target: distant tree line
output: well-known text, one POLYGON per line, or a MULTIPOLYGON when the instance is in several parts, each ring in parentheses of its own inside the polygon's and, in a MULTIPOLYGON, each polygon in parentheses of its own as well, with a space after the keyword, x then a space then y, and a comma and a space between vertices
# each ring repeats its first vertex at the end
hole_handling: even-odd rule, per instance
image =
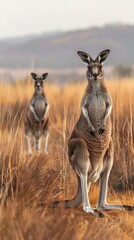
POLYGON ((123 78, 127 78, 125 77, 131 78, 129 77, 134 77, 134 70, 132 66, 129 66, 119 65, 115 67, 114 70, 114 74, 116 77, 123 78))

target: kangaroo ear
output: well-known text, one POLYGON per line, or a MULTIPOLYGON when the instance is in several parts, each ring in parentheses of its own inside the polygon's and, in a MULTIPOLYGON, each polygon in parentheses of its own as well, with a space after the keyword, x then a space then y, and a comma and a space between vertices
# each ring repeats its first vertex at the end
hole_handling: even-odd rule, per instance
POLYGON ((37 78, 37 74, 36 74, 32 72, 31 75, 34 80, 38 79, 37 78))
POLYGON ((107 49, 99 53, 99 56, 98 54, 96 61, 97 59, 100 63, 104 63, 107 59, 109 55, 110 51, 111 50, 107 49))
POLYGON ((47 74, 49 73, 43 73, 41 77, 44 81, 47 77, 49 75, 47 74))
POLYGON ((81 51, 78 51, 77 53, 80 58, 84 63, 88 64, 92 61, 94 60, 86 53, 81 51))

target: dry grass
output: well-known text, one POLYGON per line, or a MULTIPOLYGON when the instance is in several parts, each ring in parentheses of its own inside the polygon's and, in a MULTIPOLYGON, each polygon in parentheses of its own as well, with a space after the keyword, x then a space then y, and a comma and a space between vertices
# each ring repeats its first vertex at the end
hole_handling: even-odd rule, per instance
MULTIPOLYGON (((50 115, 51 123, 50 128, 49 155, 47 158, 42 152, 39 156, 35 151, 32 156, 28 156, 25 150, 23 123, 27 105, 33 90, 32 84, 28 83, 20 83, 13 85, 0 85, 0 92, 0 169, 1 204, 0 209, 0 239, 15 240, 24 239, 28 240, 37 239, 54 239, 69 240, 67 239, 80 240, 99 239, 104 240, 108 238, 109 240, 118 239, 134 239, 134 218, 133 213, 116 211, 107 212, 105 219, 97 219, 90 215, 83 212, 81 207, 74 209, 50 209, 46 207, 40 207, 40 203, 45 202, 49 202, 58 199, 72 198, 76 192, 77 184, 75 175, 69 164, 67 157, 67 140, 77 120, 80 113, 80 100, 84 90, 86 83, 72 85, 61 88, 49 85, 46 86, 46 92, 51 106, 50 111, 50 115)), ((134 119, 134 81, 125 80, 123 81, 112 81, 108 83, 113 99, 114 105, 112 117, 113 121, 113 135, 115 150, 115 160, 114 165, 110 179, 108 199, 110 202, 114 202, 134 205, 134 196, 133 192, 134 188, 134 127, 133 123, 134 119)), ((94 184, 91 189, 90 196, 92 205, 95 205, 98 194, 98 185, 94 184)))

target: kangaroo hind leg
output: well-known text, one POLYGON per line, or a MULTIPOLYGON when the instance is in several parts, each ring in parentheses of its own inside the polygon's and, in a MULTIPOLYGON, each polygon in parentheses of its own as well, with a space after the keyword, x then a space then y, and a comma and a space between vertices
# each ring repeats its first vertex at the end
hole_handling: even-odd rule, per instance
POLYGON ((39 152, 40 148, 40 146, 39 137, 34 137, 34 147, 37 152, 39 152))
POLYGON ((47 119, 47 120, 44 127, 43 131, 44 137, 44 150, 47 155, 48 153, 48 146, 49 132, 49 119, 47 119))
POLYGON ((45 144, 44 149, 45 153, 48 154, 48 145, 49 133, 46 129, 44 132, 44 140, 45 144))
POLYGON ((82 191, 82 198, 83 210, 88 213, 90 213, 99 217, 105 217, 103 216, 105 215, 96 209, 91 207, 88 196, 88 192, 87 179, 87 175, 80 174, 81 185, 82 191))
POLYGON ((113 163, 113 147, 112 140, 106 153, 104 159, 105 168, 103 172, 101 173, 100 180, 100 188, 99 197, 97 205, 97 209, 102 210, 130 210, 130 211, 134 210, 134 206, 130 206, 121 204, 108 204, 106 199, 107 197, 108 181, 110 173, 113 163))
POLYGON ((32 152, 32 150, 30 140, 30 134, 26 134, 25 136, 27 145, 28 153, 31 154, 32 152))
POLYGON ((29 125, 26 121, 24 128, 25 132, 25 139, 28 153, 31 154, 32 154, 32 149, 30 139, 30 134, 31 134, 29 125))
POLYGON ((92 208, 90 204, 88 196, 88 192, 90 185, 90 184, 88 181, 88 172, 91 166, 90 165, 90 161, 88 149, 86 148, 85 144, 84 144, 80 141, 76 144, 77 146, 74 151, 73 155, 71 159, 72 159, 72 163, 74 168, 80 179, 81 186, 82 200, 83 209, 86 213, 90 213, 99 217, 103 217, 104 216, 103 213, 102 213, 96 209, 92 208))

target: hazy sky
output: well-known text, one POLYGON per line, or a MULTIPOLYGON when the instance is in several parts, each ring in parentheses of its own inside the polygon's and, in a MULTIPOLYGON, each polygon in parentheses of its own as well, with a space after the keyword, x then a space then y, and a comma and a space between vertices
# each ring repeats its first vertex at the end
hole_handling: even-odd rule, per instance
POLYGON ((109 23, 123 23, 134 24, 134 0, 84 0, 0 0, 0 38, 12 36, 18 36, 30 34, 35 33, 41 33, 46 31, 67 30, 85 28, 96 25, 99 26, 109 23))

